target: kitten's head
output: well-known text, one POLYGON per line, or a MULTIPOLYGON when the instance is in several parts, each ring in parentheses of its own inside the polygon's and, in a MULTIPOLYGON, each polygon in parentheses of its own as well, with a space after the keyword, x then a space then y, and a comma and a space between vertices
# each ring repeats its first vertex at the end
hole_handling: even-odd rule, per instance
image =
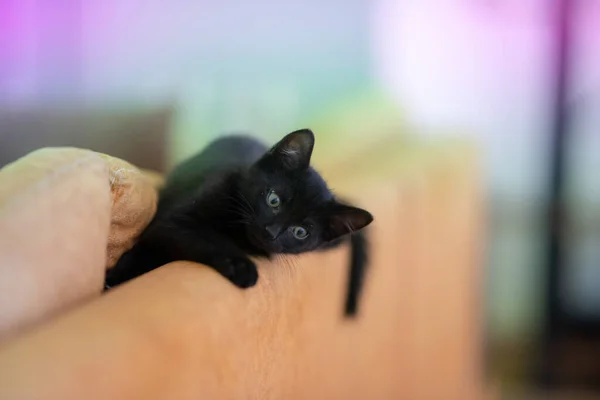
POLYGON ((362 209, 342 204, 336 200, 323 179, 309 164, 314 144, 314 135, 310 130, 304 129, 288 134, 253 165, 249 169, 242 184, 241 191, 244 197, 243 202, 249 202, 253 211, 246 226, 248 238, 253 245, 268 253, 300 253, 317 249, 345 235, 361 229, 370 224, 374 218, 370 213, 362 209))

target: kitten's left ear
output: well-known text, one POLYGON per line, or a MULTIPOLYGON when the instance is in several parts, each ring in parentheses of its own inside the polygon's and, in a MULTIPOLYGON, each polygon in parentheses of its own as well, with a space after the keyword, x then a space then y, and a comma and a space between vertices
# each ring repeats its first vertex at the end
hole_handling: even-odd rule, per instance
POLYGON ((324 239, 327 241, 332 241, 342 236, 362 229, 371 223, 374 218, 368 211, 359 208, 341 204, 337 204, 330 214, 327 217, 326 225, 324 229, 324 239))
POLYGON ((270 152, 278 158, 282 162, 285 167, 292 169, 301 169, 306 168, 309 166, 315 140, 313 132, 308 129, 301 129, 288 134, 272 148, 270 152))

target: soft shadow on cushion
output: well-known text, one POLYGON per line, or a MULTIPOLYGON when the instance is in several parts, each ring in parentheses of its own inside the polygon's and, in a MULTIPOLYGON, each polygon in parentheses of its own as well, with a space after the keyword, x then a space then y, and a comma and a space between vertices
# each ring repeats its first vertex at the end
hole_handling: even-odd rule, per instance
POLYGON ((113 267, 124 252, 130 249, 141 232, 149 223, 156 212, 157 200, 157 188, 162 182, 160 176, 148 171, 143 171, 120 159, 101 154, 100 156, 105 160, 109 168, 112 202, 111 225, 107 247, 106 268, 109 269, 113 267))

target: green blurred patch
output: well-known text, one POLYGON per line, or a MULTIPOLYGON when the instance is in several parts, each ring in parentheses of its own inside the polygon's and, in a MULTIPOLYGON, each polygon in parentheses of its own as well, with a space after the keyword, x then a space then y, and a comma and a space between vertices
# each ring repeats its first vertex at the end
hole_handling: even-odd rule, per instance
POLYGON ((330 106, 324 108, 313 117, 308 120, 306 125, 313 129, 317 137, 317 143, 314 156, 317 163, 328 163, 361 151, 368 147, 372 147, 391 137, 404 136, 407 130, 401 109, 397 103, 379 89, 369 88, 343 100, 337 101, 330 106))

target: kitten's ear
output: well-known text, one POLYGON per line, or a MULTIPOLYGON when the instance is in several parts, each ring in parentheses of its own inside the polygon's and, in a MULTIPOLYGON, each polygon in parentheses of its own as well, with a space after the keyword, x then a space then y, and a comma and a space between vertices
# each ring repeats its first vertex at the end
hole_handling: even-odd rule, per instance
POLYGON ((368 225, 373 221, 373 216, 368 211, 355 207, 337 204, 327 217, 326 221, 326 225, 324 229, 324 239, 327 241, 332 241, 342 236, 362 229, 368 225))
POLYGON ((288 134, 271 149, 270 153, 274 155, 277 159, 281 161, 284 166, 290 169, 301 169, 306 168, 309 166, 315 140, 313 132, 308 129, 301 129, 288 134))

